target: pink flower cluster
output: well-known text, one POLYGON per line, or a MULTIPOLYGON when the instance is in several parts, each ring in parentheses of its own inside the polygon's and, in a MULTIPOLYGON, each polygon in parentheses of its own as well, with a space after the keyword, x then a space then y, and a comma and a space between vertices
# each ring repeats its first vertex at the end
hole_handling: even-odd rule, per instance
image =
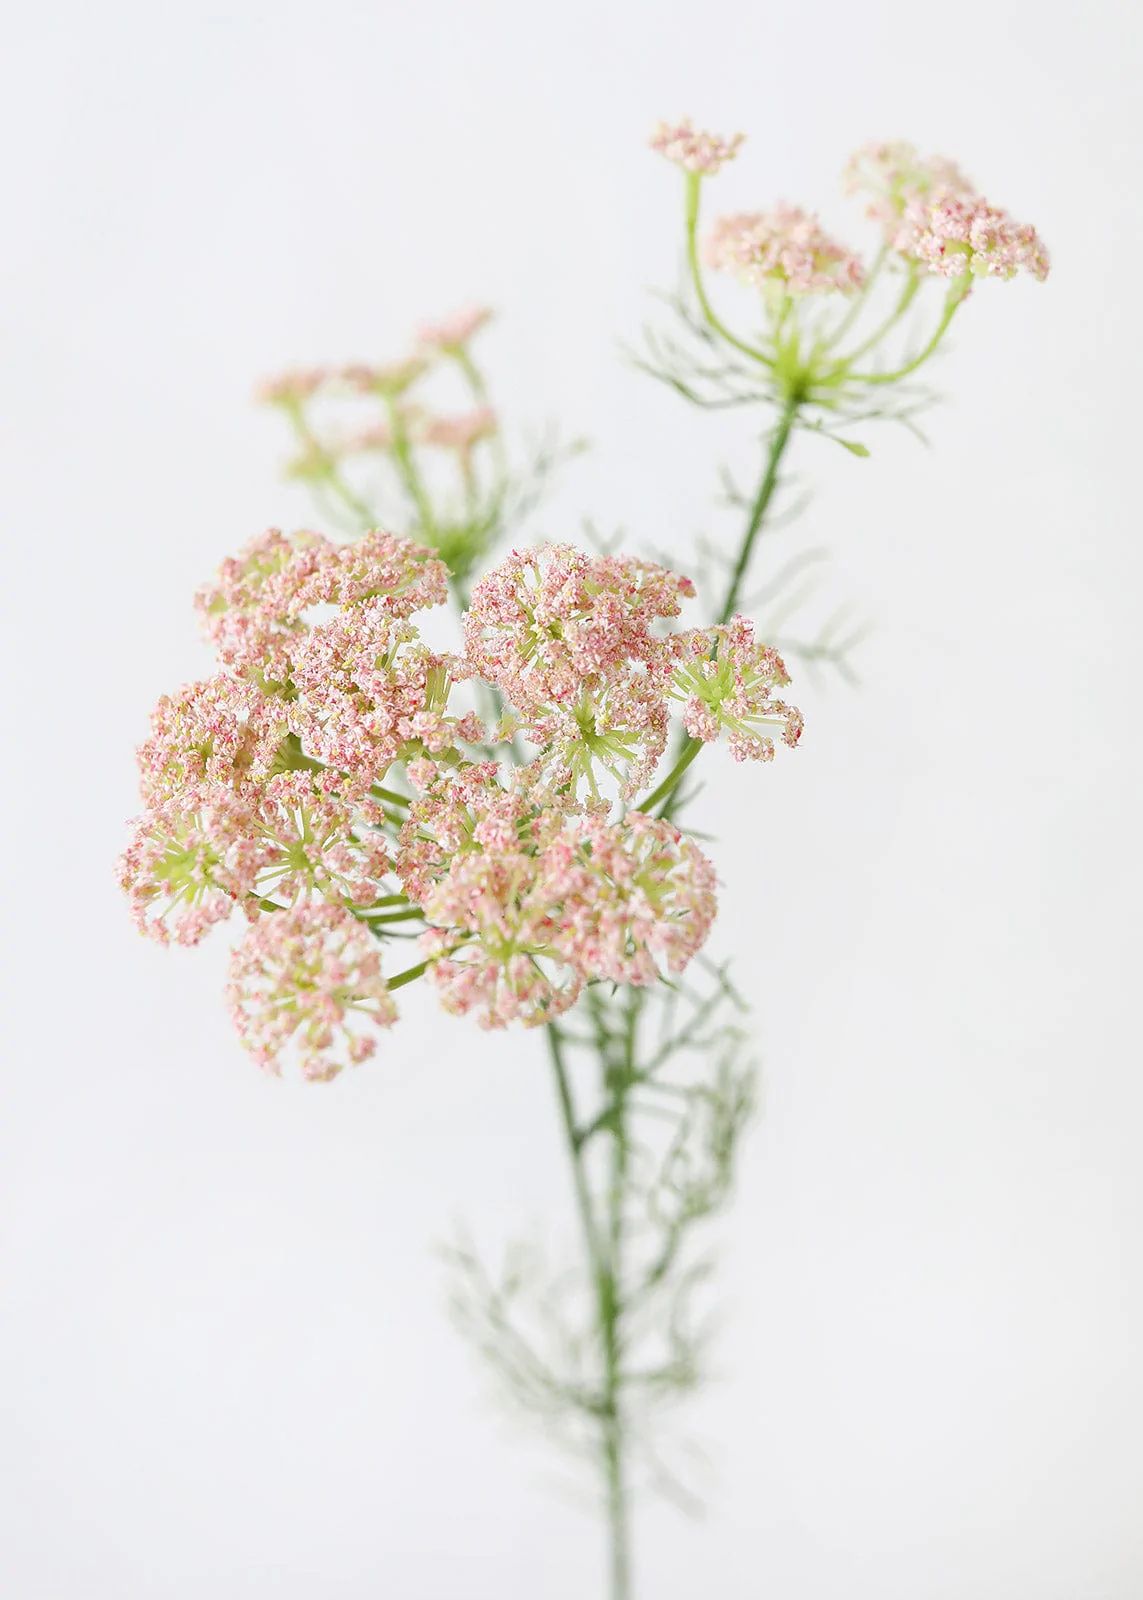
POLYGON ((447 568, 424 547, 381 531, 370 532, 352 544, 337 545, 322 535, 306 531, 287 536, 275 528, 250 542, 239 555, 224 562, 213 582, 200 588, 194 603, 225 667, 252 670, 263 682, 279 679, 288 668, 292 647, 308 630, 305 613, 321 605, 353 606, 369 601, 378 603, 388 616, 405 616, 447 600, 447 568))
POLYGON ((329 1081, 347 1064, 360 1064, 376 1051, 375 1029, 391 1026, 398 1013, 382 971, 379 945, 358 919, 336 905, 307 903, 262 919, 254 925, 232 959, 228 996, 235 1025, 244 1044, 264 1069, 279 1074, 284 1054, 296 1052, 303 1077, 310 1081, 329 1081))
POLYGON ((993 276, 1008 279, 1025 270, 1042 282, 1047 277, 1050 264, 1047 250, 1031 225, 1017 223, 1007 212, 990 204, 953 162, 941 157, 921 158, 913 145, 901 141, 867 145, 850 159, 844 176, 848 192, 868 194, 867 215, 881 225, 887 244, 908 261, 934 274, 951 278, 993 276))
POLYGON ((467 457, 476 444, 494 436, 499 428, 495 412, 490 407, 480 407, 468 412, 444 416, 427 416, 419 420, 416 429, 416 436, 421 443, 454 451, 462 457, 467 457))
POLYGON ((544 1023, 568 1008, 590 981, 645 984, 682 969, 704 943, 715 913, 715 872, 704 854, 669 822, 633 811, 612 822, 600 776, 629 796, 648 778, 666 743, 669 701, 683 700, 686 727, 703 740, 726 730, 739 757, 772 755, 768 726, 795 744, 801 717, 770 693, 787 681, 779 658, 755 643, 748 623, 694 633, 668 631, 691 582, 651 562, 587 554, 564 545, 513 553, 476 586, 459 656, 429 649, 409 615, 444 599, 445 568, 423 547, 378 531, 342 547, 316 534, 269 531, 227 562, 197 596, 198 609, 223 663, 217 674, 160 701, 138 758, 145 811, 120 862, 119 876, 141 930, 163 943, 194 944, 237 909, 250 925, 233 961, 230 995, 236 1025, 257 1059, 275 1073, 291 1053, 308 1079, 324 1079, 373 1052, 372 1030, 395 1020, 391 988, 419 973, 383 977, 380 952, 391 922, 420 922, 421 961, 447 1010, 473 1014, 483 1026, 544 1023), (453 706, 454 687, 479 677, 512 707, 502 738, 522 729, 539 753, 507 770, 484 749, 488 735, 476 713, 453 706))
POLYGON ((475 586, 465 624, 466 655, 475 672, 496 687, 517 716, 513 723, 544 751, 542 763, 557 785, 586 786, 593 805, 607 807, 598 780, 601 772, 609 775, 626 798, 646 781, 665 748, 668 725, 666 698, 672 670, 670 651, 655 624, 679 614, 681 600, 694 594, 692 582, 656 564, 628 557, 590 556, 567 545, 550 545, 537 550, 515 551, 475 586))
POLYGON ((954 163, 942 157, 921 158, 914 145, 904 141, 868 143, 851 156, 844 171, 843 182, 845 193, 868 195, 866 215, 880 224, 890 245, 894 242, 907 205, 912 201, 923 198, 938 189, 971 192, 972 184, 954 163))
POLYGON ((492 806, 483 814, 470 789, 422 812, 410 825, 431 847, 420 852, 415 870, 428 878, 421 888, 425 915, 431 926, 421 942, 445 1008, 458 1014, 473 1013, 482 1027, 498 1027, 517 1019, 530 1026, 550 1021, 575 1003, 585 982, 600 979, 640 986, 656 982, 662 966, 680 973, 704 942, 716 911, 714 868, 704 854, 669 822, 630 811, 619 823, 568 811, 566 804, 545 808, 539 795, 506 796, 486 773, 492 806), (456 842, 451 855, 440 847, 450 836, 456 842))
POLYGON ((791 748, 797 745, 803 729, 803 715, 794 707, 773 696, 773 690, 785 687, 791 681, 779 653, 755 641, 753 624, 744 616, 736 616, 729 624, 680 636, 672 696, 683 703, 683 723, 692 738, 711 743, 725 731, 732 756, 738 761, 773 759, 775 748, 771 729, 791 748))
POLYGON ((948 190, 938 190, 909 202, 895 240, 895 248, 909 260, 938 275, 956 279, 990 276, 1009 280, 1022 270, 1043 282, 1049 274, 1049 254, 1031 224, 1021 224, 979 196, 948 190))
POLYGON ((425 349, 455 355, 461 353, 476 334, 485 327, 492 318, 493 312, 488 307, 473 306, 462 309, 436 322, 428 322, 421 325, 417 332, 418 343, 425 349))
POLYGON ((727 138, 716 134, 695 129, 687 118, 675 124, 660 121, 649 140, 652 148, 689 173, 712 175, 736 155, 746 137, 740 132, 727 138))
POLYGON ((850 292, 860 287, 865 277, 860 259, 824 232, 815 216, 797 207, 780 205, 769 211, 731 214, 717 220, 706 241, 704 253, 708 266, 731 273, 751 286, 797 294, 835 291, 850 292))

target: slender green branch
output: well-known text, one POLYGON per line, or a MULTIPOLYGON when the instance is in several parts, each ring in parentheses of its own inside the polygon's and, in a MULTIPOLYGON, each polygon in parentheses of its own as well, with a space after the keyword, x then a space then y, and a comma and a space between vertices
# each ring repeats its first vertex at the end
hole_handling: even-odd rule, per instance
POLYGON ((427 969, 429 962, 425 960, 387 980, 387 987, 391 992, 399 989, 421 977, 427 969))
POLYGON ((736 335, 719 319, 710 302, 705 289, 699 259, 697 233, 702 176, 697 173, 687 173, 686 178, 686 227, 687 257, 691 281, 702 313, 709 326, 727 343, 752 359, 769 368, 774 367, 772 359, 736 335))
POLYGON ((321 479, 361 524, 365 530, 374 526, 376 519, 372 510, 350 487, 339 471, 335 460, 309 425, 302 403, 297 400, 291 400, 285 404, 285 410, 299 440, 316 461, 321 479))
POLYGON ((892 329, 904 314, 917 294, 922 281, 919 271, 911 270, 900 295, 891 312, 871 334, 842 358, 847 363, 851 363, 879 343, 892 329))
POLYGON ((830 349, 836 347, 849 331, 856 321, 868 300, 873 287, 879 277, 889 253, 887 245, 882 245, 861 287, 851 298, 850 306, 838 324, 825 338, 823 348, 830 349))
POLYGON ((389 397, 387 403, 392 442, 392 456, 402 482, 415 507, 421 523, 422 541, 431 544, 435 533, 435 520, 432 506, 415 464, 404 416, 397 399, 389 397))
POLYGON ((702 748, 702 742, 687 735, 679 756, 671 770, 662 781, 636 808, 643 813, 650 814, 655 806, 668 799, 702 748))
POLYGON ((932 337, 919 353, 904 366, 888 373, 852 373, 848 375, 852 381, 858 381, 873 385, 881 385, 898 381, 914 372, 933 354, 957 310, 972 288, 972 277, 967 275, 955 280, 947 295, 943 314, 932 337))

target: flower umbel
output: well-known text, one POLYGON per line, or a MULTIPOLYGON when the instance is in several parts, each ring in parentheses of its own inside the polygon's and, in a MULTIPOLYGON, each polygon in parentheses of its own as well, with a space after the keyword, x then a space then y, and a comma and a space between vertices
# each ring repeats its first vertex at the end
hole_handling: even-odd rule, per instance
POLYGON ((715 223, 704 248, 707 264, 717 270, 728 271, 752 287, 802 294, 834 291, 851 292, 861 287, 864 276, 861 260, 824 232, 815 216, 797 207, 780 205, 767 212, 737 213, 720 218, 715 223))
POLYGON ((245 1046, 265 1070, 280 1075, 285 1057, 296 1056, 303 1077, 310 1081, 329 1081, 348 1064, 359 1064, 376 1052, 375 1030, 390 1027, 398 1012, 382 973, 379 945, 351 913, 334 905, 308 903, 257 919, 233 955, 228 995, 235 1024, 245 1046))
POLYGON ((687 118, 675 124, 660 122, 653 132, 649 142, 652 148, 688 172, 711 176, 736 155, 745 138, 745 134, 737 133, 727 138, 711 132, 696 130, 687 118))
POLYGON ((753 623, 739 615, 726 625, 678 636, 679 661, 672 685, 672 698, 683 701, 683 722, 691 737, 706 743, 716 740, 725 730, 734 760, 772 761, 775 751, 773 731, 789 748, 798 745, 804 722, 798 709, 773 696, 773 689, 784 687, 791 681, 779 653, 755 641, 753 623))
POLYGON ((866 216, 882 225, 888 242, 892 243, 908 205, 938 189, 949 192, 972 193, 973 185, 953 162, 943 157, 921 158, 914 145, 905 141, 868 143, 849 158, 843 176, 845 193, 867 195, 866 216))
POLYGON ((900 227, 895 236, 895 247, 904 257, 932 273, 952 279, 991 277, 1010 279, 1024 270, 1041 282, 1049 275, 1050 258, 1034 227, 1016 222, 1006 211, 993 206, 979 196, 946 188, 912 199, 906 207, 900 227))
POLYGON ((582 976, 560 951, 561 907, 545 877, 543 858, 512 849, 491 853, 461 853, 425 899, 424 913, 431 926, 420 942, 445 1009, 460 1015, 472 1012, 483 1028, 496 1028, 518 1020, 530 1027, 550 1021, 570 1007, 579 996, 582 976))

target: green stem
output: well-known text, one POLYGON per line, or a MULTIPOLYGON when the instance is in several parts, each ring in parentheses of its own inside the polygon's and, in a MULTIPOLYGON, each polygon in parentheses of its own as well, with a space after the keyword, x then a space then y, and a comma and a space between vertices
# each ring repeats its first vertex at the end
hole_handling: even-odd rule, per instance
POLYGON ((852 296, 850 305, 845 315, 824 341, 824 348, 832 349, 844 338, 856 321, 868 300, 870 293, 880 274, 888 255, 888 246, 882 245, 869 271, 861 288, 852 296))
POLYGON ((380 800, 399 807, 408 808, 411 802, 409 797, 377 784, 372 784, 370 791, 371 795, 380 800))
POLYGON ((731 579, 717 622, 721 624, 726 623, 736 611, 756 540, 777 485, 780 461, 789 440, 799 406, 799 400, 790 396, 786 402, 777 427, 772 435, 764 474, 752 508, 731 579))
POLYGON ((912 271, 891 313, 868 337, 842 358, 847 363, 851 363, 879 343, 882 339, 898 322, 914 299, 921 285, 921 277, 917 271, 912 271))
POLYGON ((392 442, 392 456, 402 482, 415 507, 421 523, 422 543, 432 544, 435 534, 435 520, 432 506, 416 467, 404 416, 398 402, 392 398, 388 398, 387 403, 392 442))
POLYGON ((557 1099, 571 1167, 575 1194, 596 1301, 596 1313, 603 1363, 603 1378, 599 1407, 601 1422, 601 1451, 606 1490, 610 1600, 630 1600, 630 1534, 624 1454, 624 1432, 620 1396, 622 1383, 620 1329, 619 1267, 622 1244, 622 1203, 626 1164, 626 1140, 623 1122, 624 1085, 617 1087, 613 1110, 614 1143, 605 1232, 601 1230, 591 1198, 582 1150, 583 1141, 577 1119, 560 1029, 554 1022, 545 1028, 557 1091, 557 1099))
POLYGON ((771 358, 737 336, 719 319, 708 298, 703 281, 698 251, 697 230, 702 176, 697 173, 687 173, 686 178, 686 222, 687 256, 691 281, 702 312, 709 326, 727 343, 752 359, 769 368, 774 364, 771 358))
POLYGON ((641 812, 650 814, 654 807, 667 799, 675 789, 683 776, 702 748, 702 742, 688 735, 679 756, 671 770, 662 781, 636 808, 641 812))
POLYGON ((848 375, 851 380, 880 385, 897 381, 909 375, 922 365, 933 354, 957 310, 972 288, 972 277, 966 274, 963 278, 955 281, 949 291, 942 316, 932 337, 916 357, 902 367, 890 373, 852 373, 848 375))
POLYGON ((375 525, 376 519, 371 508, 355 494, 342 477, 333 458, 310 427, 301 402, 294 400, 287 404, 286 411, 303 446, 315 456, 320 465, 321 478, 367 531, 375 525))
POLYGON ((427 960, 419 963, 414 966, 403 971, 387 981, 387 987, 389 991, 395 991, 414 981, 423 975, 429 964, 427 960))

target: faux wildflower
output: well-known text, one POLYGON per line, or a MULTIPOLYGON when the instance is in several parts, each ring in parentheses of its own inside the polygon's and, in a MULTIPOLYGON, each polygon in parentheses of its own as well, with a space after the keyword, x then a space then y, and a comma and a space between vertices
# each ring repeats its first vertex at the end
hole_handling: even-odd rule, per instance
POLYGON ((261 916, 232 955, 228 995, 233 1019, 244 1044, 266 1071, 280 1075, 284 1059, 296 1056, 303 1077, 310 1081, 329 1081, 348 1064, 359 1064, 376 1052, 375 1031, 396 1021, 397 1009, 382 973, 380 951, 376 940, 353 914, 335 905, 304 903, 294 908, 261 916))
POLYGON ((980 196, 944 188, 909 201, 895 239, 895 247, 907 258, 932 273, 949 278, 984 277, 1010 278, 1025 270, 1040 282, 1046 279, 1050 265, 1048 253, 1032 225, 1017 223, 1006 211, 991 205, 980 196))
POLYGON ((872 142, 858 150, 848 161, 843 176, 845 192, 869 196, 865 215, 880 224, 889 243, 893 242, 909 202, 926 197, 935 190, 970 193, 974 186, 953 162, 943 157, 921 157, 913 144, 904 141, 872 142))
POLYGON ((544 878, 553 897, 564 895, 567 909, 562 920, 558 946, 585 976, 640 986, 652 984, 660 978, 660 963, 674 973, 681 973, 706 940, 717 910, 715 868, 698 846, 669 821, 630 811, 618 825, 592 817, 572 818, 544 854, 544 878))
POLYGON ((744 140, 744 134, 738 133, 726 138, 716 134, 695 129, 687 118, 675 124, 660 121, 649 140, 652 148, 688 172, 711 176, 736 155, 744 140))
POLYGON ((565 937, 567 912, 554 900, 539 856, 510 849, 491 854, 471 852, 458 855, 424 900, 424 917, 432 925, 419 942, 445 1009, 456 1014, 472 1014, 483 1028, 497 1028, 518 1020, 529 1026, 545 1023, 567 1010, 579 996, 582 980, 576 968, 561 954, 559 941, 565 937))
POLYGON ((199 790, 155 805, 138 823, 133 837, 118 862, 118 877, 139 930, 162 944, 196 945, 215 924, 227 918, 238 903, 245 903, 249 910, 261 854, 251 832, 249 808, 232 793, 221 787, 202 786, 199 790))
POLYGON ((436 322, 428 322, 421 325, 417 332, 417 342, 425 348, 451 355, 460 354, 478 331, 485 327, 494 315, 488 307, 471 306, 463 309, 436 322))
POLYGON ((859 258, 824 232, 816 217, 797 207, 779 205, 766 212, 737 213, 718 218, 705 244, 704 253, 708 266, 731 273, 750 286, 796 294, 836 291, 849 292, 861 287, 865 275, 859 258))
POLYGON ((743 616, 735 616, 729 624, 678 636, 676 647, 679 655, 670 697, 683 702, 683 723, 692 738, 711 743, 725 731, 734 760, 772 760, 775 751, 773 729, 784 744, 794 748, 804 728, 801 712, 772 694, 791 681, 779 653, 755 641, 753 624, 743 616))

